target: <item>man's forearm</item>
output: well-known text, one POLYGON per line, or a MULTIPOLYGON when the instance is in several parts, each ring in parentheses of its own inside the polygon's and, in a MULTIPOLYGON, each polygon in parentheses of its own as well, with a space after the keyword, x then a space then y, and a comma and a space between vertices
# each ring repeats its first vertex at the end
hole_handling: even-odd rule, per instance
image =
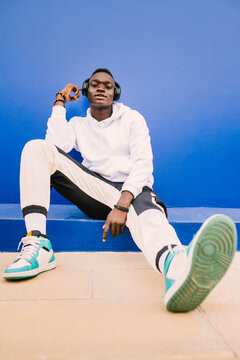
POLYGON ((124 207, 129 208, 129 207, 131 203, 134 198, 133 194, 130 192, 125 190, 125 191, 122 192, 120 197, 117 203, 117 205, 123 206, 124 207))

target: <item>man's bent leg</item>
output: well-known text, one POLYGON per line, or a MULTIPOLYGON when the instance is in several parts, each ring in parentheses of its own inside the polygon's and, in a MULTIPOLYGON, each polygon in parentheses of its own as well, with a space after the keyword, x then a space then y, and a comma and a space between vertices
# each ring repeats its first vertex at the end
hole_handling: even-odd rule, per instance
MULTIPOLYGON (((98 202, 108 207, 110 211, 114 204, 118 199, 121 193, 114 187, 76 161, 56 146, 44 140, 35 140, 27 143, 23 150, 21 163, 20 178, 21 202, 21 207, 24 215, 31 213, 41 213, 47 215, 49 207, 50 195, 50 190, 51 184, 59 192, 77 206, 81 208, 81 203, 87 198, 90 205, 96 206, 98 202), (93 202, 90 201, 92 198, 93 202)), ((88 212, 87 207, 82 210, 88 212)))
POLYGON ((28 234, 20 241, 19 246, 22 244, 21 252, 11 265, 4 271, 4 278, 10 280, 30 278, 37 275, 42 272, 55 268, 56 264, 54 253, 49 238, 45 235, 46 223, 46 217, 49 206, 50 190, 50 175, 55 169, 55 148, 42 140, 34 140, 26 144, 22 152, 20 172, 20 185, 21 205, 26 224, 28 234))
POLYGON ((49 239, 38 230, 38 216, 46 217, 49 207, 50 193, 50 186, 51 182, 58 189, 65 189, 62 194, 71 200, 73 194, 73 199, 77 199, 76 205, 81 208, 81 202, 85 200, 85 205, 91 205, 92 208, 97 208, 96 216, 100 218, 104 217, 111 208, 119 196, 119 190, 105 182, 80 164, 76 162, 70 157, 52 144, 43 140, 35 140, 26 144, 22 153, 20 179, 21 193, 21 207, 25 218, 31 217, 27 221, 28 228, 32 226, 28 235, 21 240, 23 246, 20 254, 11 266, 5 271, 4 276, 7 279, 11 279, 26 278, 34 276, 43 271, 49 270, 55 266, 55 259, 49 239))
POLYGON ((28 142, 23 149, 21 158, 20 175, 20 192, 21 206, 24 216, 30 213, 40 213, 46 216, 49 208, 50 196, 50 177, 56 170, 56 162, 57 150, 55 146, 44 140, 34 140, 28 142))

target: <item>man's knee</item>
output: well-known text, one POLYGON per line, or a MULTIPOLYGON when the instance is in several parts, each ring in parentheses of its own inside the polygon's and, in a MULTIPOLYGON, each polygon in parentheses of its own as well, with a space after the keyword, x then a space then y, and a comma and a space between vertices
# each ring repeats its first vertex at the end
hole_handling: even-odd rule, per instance
POLYGON ((54 166, 56 159, 58 151, 55 145, 45 140, 39 139, 35 140, 32 140, 26 143, 26 144, 23 149, 21 157, 21 164, 25 163, 25 161, 28 165, 29 161, 32 165, 32 162, 39 164, 43 162, 46 163, 50 164, 51 168, 54 166))
POLYGON ((30 151, 31 153, 37 151, 37 152, 42 151, 51 151, 54 149, 55 151, 55 146, 47 141, 42 139, 37 139, 29 141, 25 144, 25 145, 22 152, 24 153, 30 151))

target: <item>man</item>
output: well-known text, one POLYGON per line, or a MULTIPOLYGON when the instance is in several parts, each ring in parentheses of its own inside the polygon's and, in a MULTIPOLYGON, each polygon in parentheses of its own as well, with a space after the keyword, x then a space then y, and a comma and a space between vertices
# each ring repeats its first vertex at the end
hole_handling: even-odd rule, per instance
POLYGON ((73 101, 79 98, 80 88, 69 83, 61 92, 56 94, 52 114, 48 121, 48 126, 45 140, 35 140, 27 143, 22 151, 20 178, 21 205, 26 224, 27 234, 20 242, 23 246, 20 254, 4 274, 5 279, 20 279, 35 276, 41 272, 52 269, 56 266, 55 259, 50 241, 46 235, 46 218, 49 207, 50 191, 51 186, 77 206, 90 217, 105 220, 103 236, 105 242, 109 231, 113 237, 123 232, 126 224, 134 240, 152 266, 165 275, 166 282, 165 303, 169 311, 188 311, 197 307, 224 275, 232 260, 236 247, 236 229, 232 220, 223 215, 212 216, 203 225, 187 248, 182 246, 172 226, 168 223, 166 208, 152 189, 153 181, 152 153, 148 129, 144 119, 138 112, 120 103, 114 103, 120 96, 121 89, 108 69, 97 69, 83 84, 82 94, 87 96, 90 103, 86 118, 74 117, 68 123, 66 117, 65 102, 73 101), (83 159, 82 165, 66 154, 74 148, 81 152, 83 159), (76 93, 70 97, 71 92, 76 93))

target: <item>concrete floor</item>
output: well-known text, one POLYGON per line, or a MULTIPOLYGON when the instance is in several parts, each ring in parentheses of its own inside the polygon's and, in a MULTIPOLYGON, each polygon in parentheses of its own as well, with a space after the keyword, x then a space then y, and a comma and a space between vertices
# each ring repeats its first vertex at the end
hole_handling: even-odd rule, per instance
MULTIPOLYGON (((163 277, 149 266, 141 253, 56 253, 57 268, 29 280, 14 282, 0 281, 0 360, 126 360, 215 359, 240 359, 240 253, 237 253, 229 271, 200 307, 194 311, 184 314, 173 314, 166 311, 163 301, 164 287, 163 277)), ((17 254, 13 253, 0 253, 0 269, 1 275, 17 254)))

